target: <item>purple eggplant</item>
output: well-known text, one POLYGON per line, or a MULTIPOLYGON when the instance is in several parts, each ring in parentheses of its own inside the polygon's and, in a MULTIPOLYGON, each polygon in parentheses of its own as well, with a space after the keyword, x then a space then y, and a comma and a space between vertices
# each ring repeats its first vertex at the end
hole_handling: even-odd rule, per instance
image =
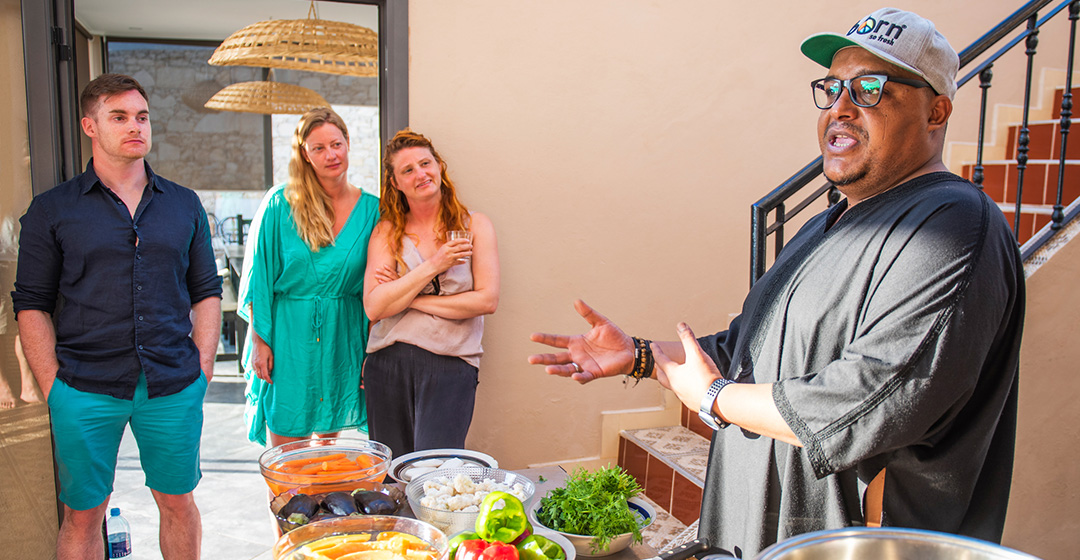
POLYGON ((278 513, 278 516, 291 522, 297 525, 302 525, 308 523, 319 511, 319 503, 310 496, 303 494, 295 494, 278 513))
POLYGON ((359 515, 360 513, 352 495, 347 492, 342 491, 340 492, 331 492, 323 496, 321 504, 326 511, 334 515, 338 516, 359 515))
POLYGON ((389 496, 384 493, 360 489, 352 491, 352 495, 358 508, 364 513, 370 515, 389 515, 395 513, 398 509, 398 503, 389 496))

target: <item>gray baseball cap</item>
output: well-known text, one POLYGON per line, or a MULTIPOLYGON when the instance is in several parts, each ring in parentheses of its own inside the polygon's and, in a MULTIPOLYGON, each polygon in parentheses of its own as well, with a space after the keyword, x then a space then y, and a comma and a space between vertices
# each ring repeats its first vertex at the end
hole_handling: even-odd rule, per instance
POLYGON ((956 91, 956 76, 959 66, 959 56, 931 21, 913 13, 893 8, 882 8, 859 20, 846 34, 830 33, 819 33, 806 38, 801 45, 801 51, 812 60, 827 68, 831 66, 833 57, 838 50, 851 46, 858 46, 880 58, 915 73, 927 81, 937 93, 953 98, 956 91))

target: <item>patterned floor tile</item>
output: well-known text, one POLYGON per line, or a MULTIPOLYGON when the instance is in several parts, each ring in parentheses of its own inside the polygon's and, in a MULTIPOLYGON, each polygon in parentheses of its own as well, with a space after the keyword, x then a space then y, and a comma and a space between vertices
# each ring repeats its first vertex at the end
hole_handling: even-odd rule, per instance
POLYGON ((643 495, 637 496, 648 502, 656 511, 657 515, 652 523, 642 531, 644 542, 658 552, 664 551, 670 548, 667 544, 671 542, 686 530, 686 526, 654 502, 643 495))
POLYGON ((702 453, 685 454, 668 458, 685 472, 691 480, 697 478, 693 481, 703 486, 708 464, 708 450, 702 453))
POLYGON ((680 533, 667 543, 667 549, 672 549, 687 543, 698 537, 699 520, 695 520, 680 533))
POLYGON ((669 457, 690 453, 707 453, 709 448, 709 441, 697 434, 681 426, 670 426, 668 427, 631 430, 625 431, 636 439, 649 446, 658 453, 669 457))

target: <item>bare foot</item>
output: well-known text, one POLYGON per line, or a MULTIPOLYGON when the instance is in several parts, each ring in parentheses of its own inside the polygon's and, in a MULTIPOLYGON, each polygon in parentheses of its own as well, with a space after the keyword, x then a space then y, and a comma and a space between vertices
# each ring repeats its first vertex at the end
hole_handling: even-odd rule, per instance
POLYGON ((16 407, 16 401, 6 380, 0 374, 0 409, 10 409, 16 407))
POLYGON ((24 380, 23 390, 21 393, 19 398, 27 404, 39 404, 44 402, 44 398, 40 391, 37 387, 36 383, 31 386, 31 390, 27 391, 27 386, 24 380))
POLYGON ((27 404, 36 404, 44 402, 44 397, 32 375, 28 378, 24 376, 22 380, 22 390, 19 398, 27 404))

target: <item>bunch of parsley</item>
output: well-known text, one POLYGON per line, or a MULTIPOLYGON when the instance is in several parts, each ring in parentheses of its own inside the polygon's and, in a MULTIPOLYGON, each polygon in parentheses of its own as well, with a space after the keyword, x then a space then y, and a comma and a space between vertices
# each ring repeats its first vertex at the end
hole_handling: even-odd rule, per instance
POLYGON ((643 540, 637 518, 626 503, 628 499, 640 493, 642 489, 635 478, 619 467, 604 467, 592 472, 579 468, 569 475, 563 487, 550 491, 541 501, 541 507, 537 513, 538 520, 547 527, 562 532, 596 537, 592 543, 593 553, 607 549, 613 537, 632 532, 635 545, 643 540))

